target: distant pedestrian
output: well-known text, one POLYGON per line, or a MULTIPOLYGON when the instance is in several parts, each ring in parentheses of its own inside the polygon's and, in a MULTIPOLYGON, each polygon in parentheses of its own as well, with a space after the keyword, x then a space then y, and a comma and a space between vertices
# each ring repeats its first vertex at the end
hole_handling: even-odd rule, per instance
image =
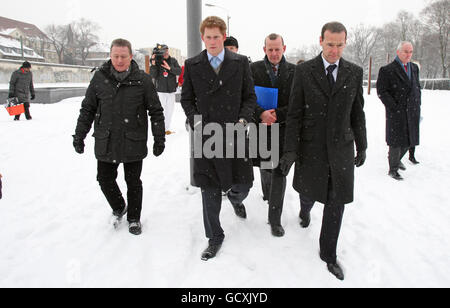
POLYGON ((224 47, 230 51, 235 52, 233 53, 238 53, 239 51, 239 45, 237 39, 232 36, 229 37, 228 36, 224 43, 224 47))
POLYGON ((178 86, 177 77, 183 72, 177 60, 170 56, 168 45, 157 45, 156 49, 161 49, 164 53, 162 63, 156 63, 156 54, 153 53, 150 70, 150 75, 154 81, 157 92, 162 106, 164 110, 165 124, 165 131, 166 135, 172 135, 171 126, 172 118, 175 106, 177 86, 178 86))
POLYGON ((0 199, 2 199, 2 179, 1 181, 2 177, 2 174, 0 174, 0 199))
POLYGON ((147 145, 149 126, 147 115, 151 117, 151 129, 154 138, 153 155, 157 157, 161 155, 165 148, 164 117, 162 108, 154 86, 149 76, 143 72, 132 58, 132 48, 130 42, 122 39, 118 39, 112 42, 111 51, 111 60, 103 64, 92 79, 81 108, 74 137, 73 144, 76 152, 80 154, 84 153, 84 141, 94 122, 95 154, 98 161, 97 168, 97 179, 118 223, 128 212, 129 232, 135 235, 141 234, 142 228, 140 220, 141 216, 143 196, 143 187, 140 179, 144 160, 148 153, 147 145), (117 170, 120 164, 124 164, 124 173, 128 191, 127 195, 128 205, 125 201, 116 181, 118 174, 117 170))
MULTIPOLYGON (((26 60, 19 69, 12 74, 10 81, 9 93, 8 97, 11 98, 16 97, 19 101, 19 102, 24 104, 25 112, 25 116, 27 120, 32 120, 30 113, 30 99, 33 100, 35 99, 35 94, 33 82, 33 78, 31 70, 31 64, 26 60)), ((20 115, 16 115, 14 119, 16 121, 20 120, 20 115)))
MULTIPOLYGON (((398 47, 396 59, 390 64, 381 68, 379 74, 377 82, 377 90, 379 98, 385 106, 386 110, 386 141, 389 147, 389 176, 399 181, 405 179, 400 175, 399 170, 406 170, 405 165, 400 161, 410 149, 419 145, 420 137, 421 97, 421 92, 419 74, 419 67, 411 61, 414 49, 410 42, 401 42, 398 47)), ((413 150, 412 157, 416 162, 413 150)))

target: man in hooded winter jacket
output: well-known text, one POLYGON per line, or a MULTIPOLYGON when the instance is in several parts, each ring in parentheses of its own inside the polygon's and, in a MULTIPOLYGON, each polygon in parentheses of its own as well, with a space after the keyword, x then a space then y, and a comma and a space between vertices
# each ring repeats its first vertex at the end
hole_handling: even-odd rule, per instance
POLYGON ((132 57, 132 50, 130 42, 122 39, 118 39, 112 42, 111 51, 111 60, 105 63, 95 74, 86 93, 79 116, 73 143, 77 153, 82 154, 84 150, 84 141, 94 121, 95 153, 98 163, 98 174, 97 179, 104 194, 113 211, 113 215, 119 223, 124 215, 128 213, 129 231, 135 235, 140 235, 142 231, 140 219, 141 215, 143 194, 142 183, 140 179, 143 165, 143 160, 147 155, 148 126, 147 113, 151 118, 151 126, 154 139, 153 154, 157 157, 161 155, 165 148, 165 128, 163 111, 156 91, 150 77, 142 71, 132 57), (116 182, 118 166, 124 164, 125 178, 128 189, 127 197, 128 201, 127 205, 116 182))
MULTIPOLYGON (((32 118, 30 114, 30 99, 33 100, 35 99, 35 93, 33 83, 33 78, 31 70, 31 64, 26 60, 19 69, 12 74, 10 81, 9 94, 9 98, 17 97, 20 103, 24 103, 25 112, 25 116, 27 120, 31 120, 32 118), (29 97, 31 93, 31 98, 29 97)), ((16 115, 14 119, 16 121, 20 120, 20 115, 16 115)))

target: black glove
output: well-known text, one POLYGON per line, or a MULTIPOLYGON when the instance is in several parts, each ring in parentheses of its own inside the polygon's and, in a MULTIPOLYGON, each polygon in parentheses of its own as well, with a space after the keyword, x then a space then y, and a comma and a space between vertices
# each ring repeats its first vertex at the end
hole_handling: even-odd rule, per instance
POLYGON ((31 94, 31 100, 34 100, 35 98, 35 94, 31 94))
POLYGON ((355 166, 359 168, 359 167, 363 166, 366 160, 366 152, 365 150, 363 151, 359 151, 355 159, 355 166))
POLYGON ((289 174, 290 169, 298 157, 296 153, 294 152, 286 152, 282 157, 280 161, 280 169, 283 175, 286 176, 289 174))
POLYGON ((155 157, 159 157, 164 151, 165 150, 165 146, 164 142, 155 142, 153 148, 153 153, 155 157))
POLYGON ((75 151, 79 154, 83 154, 84 152, 84 148, 85 146, 84 141, 81 137, 74 135, 73 136, 73 145, 75 149, 75 151))

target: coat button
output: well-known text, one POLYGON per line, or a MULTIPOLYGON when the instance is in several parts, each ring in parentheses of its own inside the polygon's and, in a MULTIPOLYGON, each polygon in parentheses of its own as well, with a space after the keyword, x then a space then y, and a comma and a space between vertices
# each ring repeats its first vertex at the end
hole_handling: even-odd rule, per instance
POLYGON ((124 119, 125 124, 126 123, 129 123, 129 120, 128 119, 124 119))

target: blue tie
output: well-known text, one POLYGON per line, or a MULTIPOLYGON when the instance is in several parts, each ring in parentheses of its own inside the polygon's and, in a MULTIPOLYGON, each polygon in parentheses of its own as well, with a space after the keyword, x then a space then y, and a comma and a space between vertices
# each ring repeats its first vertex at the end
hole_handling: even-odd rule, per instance
POLYGON ((212 57, 210 62, 212 66, 216 71, 217 69, 220 65, 221 64, 221 60, 217 57, 212 57))

